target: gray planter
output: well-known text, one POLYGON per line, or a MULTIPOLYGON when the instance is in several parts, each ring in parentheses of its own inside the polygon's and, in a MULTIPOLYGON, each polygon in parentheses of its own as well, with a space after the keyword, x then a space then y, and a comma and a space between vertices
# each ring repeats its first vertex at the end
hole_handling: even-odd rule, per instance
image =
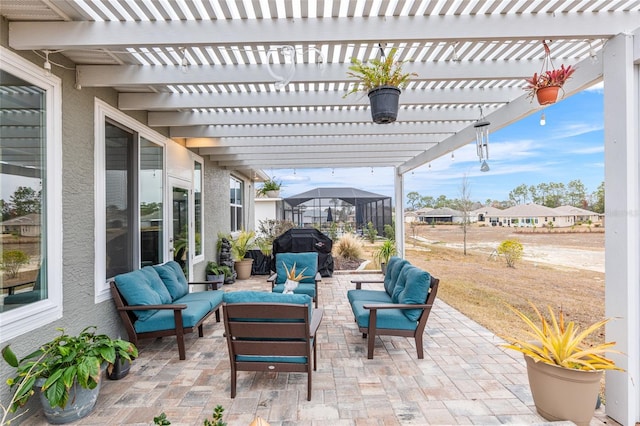
MULTIPOLYGON (((52 407, 43 392, 39 391, 39 398, 42 405, 44 414, 47 420, 51 424, 64 424, 72 422, 87 416, 94 410, 100 389, 101 381, 98 381, 97 386, 93 389, 86 389, 75 383, 71 387, 68 401, 66 406, 62 409, 59 407, 52 407)), ((39 379, 39 385, 44 384, 45 379, 39 379)))
POLYGON ((401 90, 393 86, 382 86, 377 88, 373 89, 368 92, 371 108, 372 119, 375 123, 382 124, 390 123, 396 121, 399 105, 399 98, 401 90))

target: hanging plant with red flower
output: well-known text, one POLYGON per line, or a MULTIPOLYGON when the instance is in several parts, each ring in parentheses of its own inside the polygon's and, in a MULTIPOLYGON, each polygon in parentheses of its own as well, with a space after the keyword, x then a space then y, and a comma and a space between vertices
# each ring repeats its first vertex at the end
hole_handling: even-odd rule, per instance
POLYGON ((538 97, 538 102, 542 105, 550 104, 556 102, 559 91, 576 70, 572 65, 565 66, 563 63, 559 68, 555 68, 550 56, 550 50, 546 42, 543 39, 542 43, 544 47, 545 55, 543 62, 541 73, 534 73, 533 77, 525 80, 528 84, 525 90, 529 91, 529 97, 538 97), (553 92, 551 94, 545 93, 549 91, 553 92))

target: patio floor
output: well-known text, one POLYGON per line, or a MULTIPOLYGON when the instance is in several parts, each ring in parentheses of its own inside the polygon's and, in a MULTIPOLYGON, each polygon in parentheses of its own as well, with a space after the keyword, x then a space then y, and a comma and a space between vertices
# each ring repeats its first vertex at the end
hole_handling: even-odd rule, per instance
MULTIPOLYGON (((140 356, 133 364, 128 376, 118 381, 104 380, 96 408, 91 415, 75 423, 81 425, 153 425, 153 417, 165 412, 172 425, 202 425, 204 418, 210 417, 215 406, 220 404, 225 408, 224 419, 229 426, 248 425, 257 414, 273 425, 374 425, 547 424, 535 411, 530 394, 524 362, 519 354, 505 352, 498 347, 501 339, 441 301, 436 302, 426 327, 424 360, 417 360, 413 339, 385 336, 377 338, 374 360, 366 359, 366 341, 357 330, 346 296, 351 280, 360 275, 336 274, 331 278, 324 278, 321 284, 320 304, 324 309, 324 318, 318 334, 318 366, 313 375, 312 401, 306 401, 306 373, 239 373, 236 399, 229 398, 230 370, 223 324, 212 319, 205 324, 205 338, 197 338, 197 332, 186 336, 187 360, 179 361, 175 338, 141 341, 140 356)), ((224 291, 253 290, 270 290, 265 275, 224 286, 224 291)), ((604 416, 602 407, 590 426, 617 424, 604 416)), ((28 419, 26 425, 48 424, 39 414, 28 419)), ((382 277, 368 274, 373 280, 382 277)), ((573 424, 568 421, 553 424, 573 424)))

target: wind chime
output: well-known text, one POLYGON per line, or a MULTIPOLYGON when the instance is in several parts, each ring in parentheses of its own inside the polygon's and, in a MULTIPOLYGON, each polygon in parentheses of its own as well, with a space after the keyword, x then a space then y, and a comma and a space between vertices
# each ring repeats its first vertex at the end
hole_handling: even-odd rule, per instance
POLYGON ((486 160, 490 159, 489 158, 488 144, 489 142, 489 128, 490 122, 486 120, 482 112, 482 108, 480 108, 480 116, 474 125, 476 136, 476 142, 477 154, 479 158, 481 165, 480 169, 482 172, 486 172, 490 170, 486 160))

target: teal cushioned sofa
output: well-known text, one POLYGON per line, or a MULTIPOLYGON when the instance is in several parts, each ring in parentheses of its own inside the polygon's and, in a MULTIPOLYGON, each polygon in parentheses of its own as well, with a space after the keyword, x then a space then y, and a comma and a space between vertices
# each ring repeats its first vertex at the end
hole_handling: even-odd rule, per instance
POLYGON ((373 359, 375 340, 376 335, 388 335, 414 337, 416 345, 417 355, 420 360, 424 357, 422 339, 427 320, 436 297, 439 280, 433 277, 428 273, 412 265, 407 261, 393 256, 389 262, 384 280, 351 280, 357 288, 348 291, 347 296, 359 329, 368 340, 368 358, 373 359), (372 289, 362 289, 363 283, 372 284, 383 284, 384 289, 380 290, 372 289))
MULTIPOLYGON (((118 275, 110 282, 111 292, 118 311, 132 343, 137 344, 139 339, 169 336, 176 336, 180 360, 186 359, 184 334, 192 332, 197 328, 199 336, 203 337, 203 323, 211 314, 215 313, 216 321, 220 323, 220 310, 223 299, 223 292, 216 290, 189 293, 189 285, 178 263, 171 261, 161 265, 148 266, 128 273, 118 275)), ((203 282, 194 284, 209 284, 203 282)))

